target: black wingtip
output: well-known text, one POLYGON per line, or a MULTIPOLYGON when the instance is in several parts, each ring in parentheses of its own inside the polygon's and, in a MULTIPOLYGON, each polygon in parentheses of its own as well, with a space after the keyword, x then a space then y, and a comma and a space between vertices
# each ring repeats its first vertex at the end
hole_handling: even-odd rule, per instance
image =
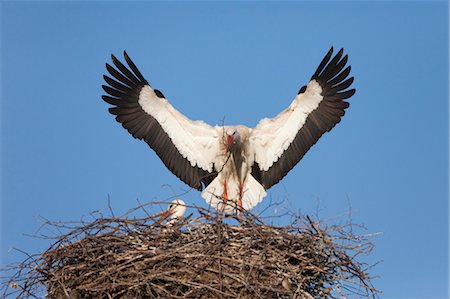
POLYGON ((331 57, 333 57, 334 48, 332 45, 329 51, 328 49, 327 55, 324 55, 326 56, 322 59, 324 60, 328 61, 326 62, 330 61, 331 57))
POLYGON ((338 52, 337 56, 341 57, 344 51, 344 50, 342 47, 338 52))
POLYGON ((318 77, 319 75, 325 67, 330 60, 332 56, 333 52, 333 47, 332 45, 330 49, 324 57, 316 70, 312 76, 311 79, 312 80, 318 77))
POLYGON ((356 92, 356 89, 352 89, 348 90, 348 98, 352 97, 356 92))
POLYGON ((125 50, 124 50, 123 54, 126 62, 133 72, 142 83, 147 84, 149 85, 147 81, 141 73, 135 64, 129 56, 125 50))
POLYGON ((113 53, 112 55, 111 53, 111 59, 115 65, 115 62, 119 61, 118 60, 113 53))

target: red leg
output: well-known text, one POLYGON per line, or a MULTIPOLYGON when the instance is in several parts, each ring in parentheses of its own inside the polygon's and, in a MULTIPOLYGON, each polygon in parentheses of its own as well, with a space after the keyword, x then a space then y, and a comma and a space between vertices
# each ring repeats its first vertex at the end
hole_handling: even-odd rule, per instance
POLYGON ((224 188, 223 197, 224 203, 227 203, 228 199, 227 183, 227 181, 225 178, 224 183, 224 188))
POLYGON ((228 200, 228 194, 227 185, 227 181, 225 178, 224 183, 224 187, 223 198, 223 202, 222 211, 224 211, 228 200))

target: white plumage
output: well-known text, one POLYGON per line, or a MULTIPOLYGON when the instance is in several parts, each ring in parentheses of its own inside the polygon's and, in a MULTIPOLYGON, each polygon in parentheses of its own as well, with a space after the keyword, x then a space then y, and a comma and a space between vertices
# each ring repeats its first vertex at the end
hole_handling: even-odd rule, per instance
POLYGON ((354 94, 355 89, 348 89, 353 81, 353 77, 347 78, 350 72, 350 66, 345 67, 348 57, 343 55, 343 48, 332 59, 332 47, 322 61, 308 84, 300 89, 290 106, 273 118, 262 119, 254 129, 243 126, 211 126, 201 121, 192 121, 179 112, 171 105, 160 91, 152 88, 125 52, 124 55, 128 68, 112 56, 115 67, 105 64, 112 77, 103 76, 108 85, 102 85, 107 94, 102 97, 105 101, 113 106, 109 110, 116 118, 135 138, 142 139, 154 150, 164 163, 173 173, 190 186, 202 191, 202 195, 210 205, 218 209, 228 211, 244 209, 249 210, 261 201, 266 194, 266 190, 283 178, 300 160, 313 144, 326 132, 331 130, 341 119, 349 105, 345 100, 354 94))
POLYGON ((172 224, 180 220, 183 216, 186 210, 186 206, 184 201, 180 199, 176 199, 171 202, 171 203, 166 211, 166 215, 167 214, 165 218, 169 217, 171 219, 166 223, 168 224, 172 224))
POLYGON ((261 120, 253 130, 250 140, 250 144, 254 148, 255 154, 255 159, 262 171, 267 171, 280 157, 283 153, 290 145, 294 139, 298 131, 305 123, 307 117, 313 110, 317 108, 322 98, 320 94, 322 89, 316 81, 313 80, 308 83, 308 86, 305 92, 297 95, 289 107, 280 113, 275 117, 271 119, 266 118, 261 120))
POLYGON ((192 166, 197 166, 210 172, 213 170, 213 163, 216 155, 219 150, 219 132, 214 128, 201 121, 192 121, 187 118, 176 110, 165 98, 158 98, 154 91, 149 85, 145 85, 142 89, 139 96, 139 104, 146 113, 153 116, 158 122, 166 133, 169 135, 177 149, 184 158, 187 158, 192 166))

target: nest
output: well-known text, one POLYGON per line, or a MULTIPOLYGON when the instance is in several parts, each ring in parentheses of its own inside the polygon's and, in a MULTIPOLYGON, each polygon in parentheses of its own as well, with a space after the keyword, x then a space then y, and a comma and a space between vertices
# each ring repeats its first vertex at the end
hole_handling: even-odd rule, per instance
POLYGON ((320 298, 377 297, 377 290, 372 286, 367 264, 358 261, 360 255, 369 253, 374 245, 369 240, 372 235, 356 236, 352 233, 354 225, 349 224, 329 226, 321 222, 313 222, 309 216, 292 217, 291 226, 271 226, 252 214, 246 213, 240 218, 212 212, 196 207, 196 218, 191 215, 177 222, 169 224, 159 215, 150 215, 147 207, 140 206, 137 210, 146 212, 145 217, 135 217, 135 211, 122 216, 105 218, 98 214, 92 221, 73 224, 52 222, 47 224, 59 230, 64 229, 68 232, 56 238, 56 242, 45 252, 31 256, 15 268, 15 274, 2 282, 5 297, 12 294, 19 298, 41 297, 54 298, 296 298, 303 299, 320 298))

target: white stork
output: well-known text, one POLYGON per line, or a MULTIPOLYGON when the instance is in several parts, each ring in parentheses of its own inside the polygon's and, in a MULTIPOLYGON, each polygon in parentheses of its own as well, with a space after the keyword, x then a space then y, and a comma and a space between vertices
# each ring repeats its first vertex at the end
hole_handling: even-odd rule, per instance
POLYGON ((348 78, 352 67, 346 66, 348 55, 343 56, 343 48, 332 59, 333 49, 332 47, 323 59, 307 85, 302 86, 290 106, 273 118, 263 118, 255 128, 249 128, 241 125, 235 126, 211 126, 201 121, 192 121, 178 111, 170 104, 161 91, 152 88, 126 53, 124 57, 128 67, 123 64, 112 54, 113 66, 106 64, 106 68, 112 77, 104 75, 104 79, 108 85, 101 86, 108 95, 102 96, 103 100, 112 105, 109 111, 133 137, 144 140, 158 155, 169 170, 189 186, 203 192, 201 194, 211 206, 227 211, 244 209, 249 210, 261 201, 268 189, 277 183, 293 168, 324 133, 331 130, 341 119, 349 105, 345 100, 349 98, 355 93, 355 89, 348 89, 353 81, 353 77, 348 78))
POLYGON ((160 219, 163 220, 170 218, 171 219, 167 221, 166 225, 171 225, 175 223, 180 220, 183 216, 186 210, 186 206, 184 201, 180 199, 174 199, 166 210, 161 213, 161 215, 160 219))

